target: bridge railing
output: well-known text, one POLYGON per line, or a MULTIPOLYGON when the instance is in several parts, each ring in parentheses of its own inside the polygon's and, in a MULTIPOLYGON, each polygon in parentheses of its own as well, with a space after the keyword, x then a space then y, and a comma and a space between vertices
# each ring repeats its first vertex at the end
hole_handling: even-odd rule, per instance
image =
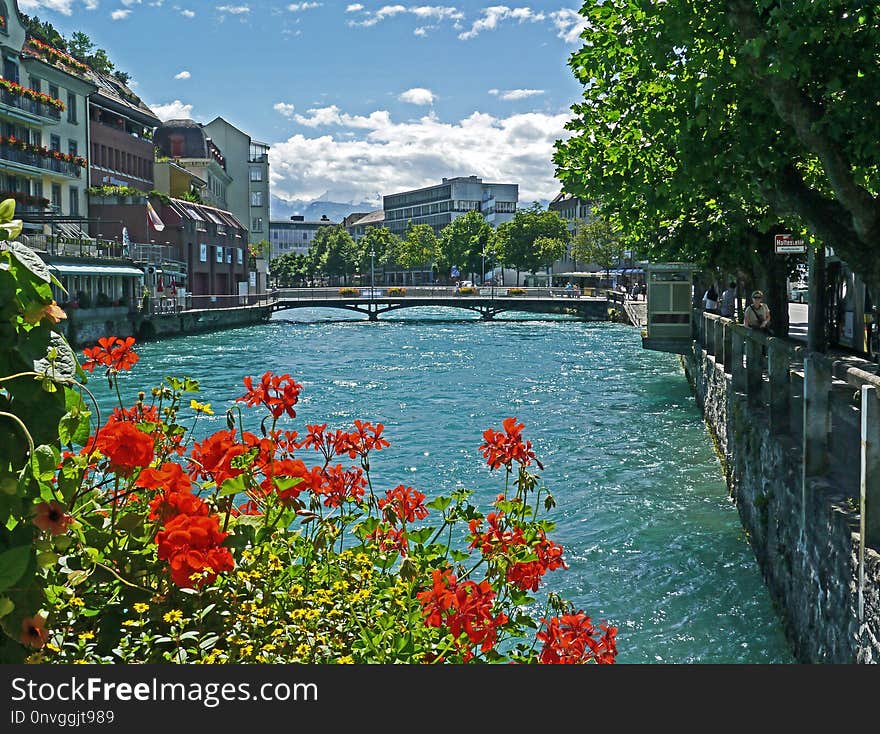
MULTIPOLYGON (((561 299, 578 297, 577 293, 561 288, 529 288, 514 286, 499 286, 465 287, 458 289, 454 286, 436 285, 410 286, 345 287, 287 288, 274 290, 270 295, 277 300, 304 301, 322 301, 349 298, 364 301, 383 298, 404 299, 415 298, 448 299, 459 299, 468 297, 481 298, 546 298, 561 299)), ((593 293, 593 289, 588 289, 590 293, 582 292, 579 297, 607 297, 605 291, 593 293)))

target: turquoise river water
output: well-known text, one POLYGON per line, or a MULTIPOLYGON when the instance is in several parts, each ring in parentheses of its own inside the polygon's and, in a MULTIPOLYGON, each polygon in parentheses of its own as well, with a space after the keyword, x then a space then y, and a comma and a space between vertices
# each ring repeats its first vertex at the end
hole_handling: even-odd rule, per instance
MULTIPOLYGON (((170 375, 197 377, 218 415, 199 421, 199 434, 225 427, 224 409, 243 392, 242 377, 270 371, 290 374, 305 386, 293 427, 303 432, 306 423, 323 422, 345 428, 356 418, 384 423, 392 446, 374 458, 374 487, 389 488, 405 482, 431 496, 461 486, 472 488, 484 509, 500 490, 502 477, 489 472, 478 449, 482 431, 512 415, 521 420, 545 468, 542 477, 559 504, 550 516, 559 524, 552 538, 563 545, 569 569, 548 574, 548 588, 562 594, 597 620, 608 620, 619 627, 619 663, 790 663, 794 660, 727 491, 712 444, 676 356, 642 350, 638 331, 628 326, 550 318, 543 320, 507 319, 485 323, 446 309, 416 309, 373 324, 331 310, 289 311, 265 325, 138 345, 142 360, 123 381, 126 400, 170 375)), ((97 378, 92 385, 112 404, 97 378)))

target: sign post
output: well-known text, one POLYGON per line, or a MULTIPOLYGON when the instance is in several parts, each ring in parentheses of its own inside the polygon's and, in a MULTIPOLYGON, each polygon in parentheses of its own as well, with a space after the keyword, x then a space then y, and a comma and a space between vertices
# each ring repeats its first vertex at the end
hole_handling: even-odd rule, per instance
POLYGON ((775 254, 806 254, 806 246, 803 240, 793 240, 791 234, 777 234, 775 237, 775 254))

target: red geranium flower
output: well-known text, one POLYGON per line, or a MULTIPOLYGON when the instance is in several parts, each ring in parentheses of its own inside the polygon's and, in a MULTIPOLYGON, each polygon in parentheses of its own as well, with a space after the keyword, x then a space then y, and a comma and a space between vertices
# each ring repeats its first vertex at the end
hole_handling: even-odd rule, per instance
POLYGON ((128 337, 124 340, 114 336, 99 338, 97 346, 83 350, 87 359, 82 368, 91 372, 97 367, 103 365, 107 366, 108 370, 121 371, 129 370, 139 361, 139 357, 132 349, 136 339, 128 337))
POLYGON ((504 432, 497 432, 492 429, 487 429, 483 434, 485 442, 480 448, 490 468, 494 470, 503 465, 510 469, 512 462, 516 461, 524 467, 529 465, 535 457, 530 441, 523 441, 521 435, 525 425, 516 423, 516 418, 510 417, 503 421, 504 432))
POLYGON ((345 469, 340 465, 328 467, 324 470, 324 483, 320 492, 325 496, 324 505, 328 507, 339 507, 345 501, 359 501, 364 495, 367 485, 367 481, 362 470, 358 468, 345 469))
POLYGON ((591 622, 589 616, 582 612, 540 620, 547 627, 536 635, 537 639, 545 643, 539 656, 539 662, 546 664, 578 664, 590 662, 605 664, 614 663, 617 654, 616 645, 617 627, 601 625, 597 629, 591 622))
POLYGON ((169 562, 172 580, 182 588, 190 588, 212 582, 219 572, 233 570, 234 560, 229 550, 221 545, 228 534, 220 531, 219 519, 212 515, 202 515, 194 516, 181 514, 170 520, 165 526, 164 530, 157 534, 158 558, 169 562), (202 575, 200 579, 193 581, 193 575, 202 575))
POLYGON ((94 448, 109 460, 110 470, 122 476, 129 476, 135 468, 148 467, 154 457, 154 443, 152 438, 138 429, 130 423, 113 421, 112 417, 108 422, 97 434, 97 439, 91 437, 83 452, 90 453, 94 448))
POLYGON ((193 467, 190 471, 191 476, 196 479, 201 478, 210 478, 219 486, 227 479, 239 476, 244 470, 231 465, 232 460, 248 451, 248 447, 235 441, 235 431, 230 430, 217 432, 200 443, 195 443, 191 452, 193 467))
POLYGON ((405 522, 412 522, 417 519, 421 520, 427 517, 429 513, 424 504, 426 495, 409 487, 399 485, 392 490, 386 492, 386 498, 378 500, 379 509, 384 510, 387 506, 393 517, 405 522))
POLYGON ((272 371, 267 371, 263 376, 259 385, 255 387, 253 383, 253 378, 249 376, 244 378, 244 384, 247 389, 246 394, 235 401, 244 402, 249 406, 264 405, 275 418, 279 418, 284 412, 293 419, 296 415, 294 408, 298 400, 302 385, 295 383, 289 374, 279 376, 273 375, 272 371))
POLYGON ((60 535, 66 533, 73 521, 73 517, 67 513, 63 505, 54 500, 50 502, 42 502, 36 505, 35 510, 35 515, 32 520, 33 524, 44 531, 48 531, 53 535, 60 535))

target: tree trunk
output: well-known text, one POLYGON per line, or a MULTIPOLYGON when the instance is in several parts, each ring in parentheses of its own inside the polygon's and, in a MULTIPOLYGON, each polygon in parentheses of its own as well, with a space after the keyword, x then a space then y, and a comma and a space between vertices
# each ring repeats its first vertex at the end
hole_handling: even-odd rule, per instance
POLYGON ((825 257, 825 248, 823 244, 816 249, 810 249, 808 311, 808 350, 815 352, 824 353, 827 349, 827 343, 825 331, 825 282, 826 278, 825 257))

